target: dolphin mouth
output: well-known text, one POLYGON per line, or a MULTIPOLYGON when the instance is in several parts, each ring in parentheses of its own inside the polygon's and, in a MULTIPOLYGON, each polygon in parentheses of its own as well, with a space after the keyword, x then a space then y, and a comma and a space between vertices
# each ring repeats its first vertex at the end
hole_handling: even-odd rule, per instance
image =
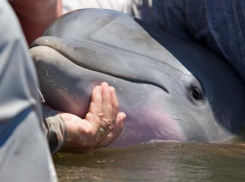
POLYGON ((87 41, 81 42, 77 42, 73 40, 69 40, 56 37, 44 36, 37 39, 32 43, 31 48, 42 46, 44 46, 52 49, 70 61, 79 66, 89 70, 108 75, 112 76, 116 78, 121 79, 132 82, 139 83, 149 84, 150 85, 155 86, 161 89, 166 93, 169 94, 169 90, 162 84, 159 84, 154 78, 148 77, 144 74, 140 74, 140 71, 134 70, 124 65, 122 61, 112 52, 108 50, 103 47, 86 42, 87 41))

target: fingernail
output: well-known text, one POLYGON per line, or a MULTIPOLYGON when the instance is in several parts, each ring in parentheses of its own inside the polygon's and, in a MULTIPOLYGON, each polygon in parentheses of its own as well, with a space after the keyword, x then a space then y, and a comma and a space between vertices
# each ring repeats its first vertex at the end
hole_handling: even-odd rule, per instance
POLYGON ((115 88, 110 86, 109 88, 112 94, 116 93, 115 92, 115 88))
POLYGON ((106 88, 107 87, 109 86, 107 82, 103 82, 101 85, 102 86, 103 84, 106 88))

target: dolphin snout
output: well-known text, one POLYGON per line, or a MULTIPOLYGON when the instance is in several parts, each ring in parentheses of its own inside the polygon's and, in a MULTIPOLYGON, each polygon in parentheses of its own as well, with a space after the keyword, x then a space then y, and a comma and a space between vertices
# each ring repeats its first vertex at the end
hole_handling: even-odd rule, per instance
MULTIPOLYGON (((158 88, 162 89, 165 93, 169 93, 169 89, 160 81, 158 76, 153 72, 143 70, 148 67, 153 67, 152 70, 157 70, 153 69, 159 65, 154 65, 150 59, 148 62, 145 62, 146 66, 139 65, 135 67, 131 66, 132 62, 128 62, 126 65, 123 59, 116 55, 111 51, 100 45, 89 43, 85 41, 81 42, 82 41, 76 42, 75 40, 71 40, 62 38, 48 36, 44 36, 39 38, 32 43, 31 48, 43 46, 53 49, 52 53, 53 55, 60 54, 68 60, 74 63, 79 66, 89 70, 94 71, 120 79, 126 80, 131 82, 147 84, 158 87, 158 88)), ((137 62, 133 63, 137 65, 137 62)))

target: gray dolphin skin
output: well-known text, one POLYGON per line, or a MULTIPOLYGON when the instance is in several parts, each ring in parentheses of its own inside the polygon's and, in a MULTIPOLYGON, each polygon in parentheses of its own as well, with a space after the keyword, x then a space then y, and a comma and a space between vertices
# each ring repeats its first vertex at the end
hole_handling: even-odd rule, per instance
POLYGON ((85 10, 79 10, 65 15, 56 20, 46 31, 43 37, 38 38, 33 44, 30 51, 35 62, 39 78, 41 91, 47 103, 55 109, 84 117, 88 110, 92 88, 104 81, 115 87, 120 104, 120 108, 127 116, 122 133, 110 146, 126 146, 148 142, 153 140, 162 141, 190 141, 225 142, 242 135, 245 121, 245 88, 239 76, 228 64, 210 51, 195 43, 183 41, 153 27, 149 26, 143 22, 126 14, 114 11, 104 10, 89 9, 85 10))

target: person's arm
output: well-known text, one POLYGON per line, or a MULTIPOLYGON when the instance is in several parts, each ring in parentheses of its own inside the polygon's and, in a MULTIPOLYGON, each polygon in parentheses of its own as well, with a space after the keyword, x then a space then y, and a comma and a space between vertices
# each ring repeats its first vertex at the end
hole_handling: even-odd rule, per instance
POLYGON ((43 35, 44 32, 51 23, 58 17, 62 14, 62 1, 60 0, 13 0, 9 1, 11 5, 18 17, 22 27, 24 33, 26 38, 29 45, 37 38, 43 35))
POLYGON ((123 113, 118 113, 119 105, 114 88, 109 86, 107 83, 102 83, 101 86, 95 87, 93 91, 89 110, 84 120, 72 114, 59 112, 45 106, 43 108, 47 131, 47 136, 52 154, 56 153, 57 151, 73 153, 87 153, 96 148, 104 147, 108 145, 119 135, 122 130, 123 126, 123 122, 127 116, 123 113))

